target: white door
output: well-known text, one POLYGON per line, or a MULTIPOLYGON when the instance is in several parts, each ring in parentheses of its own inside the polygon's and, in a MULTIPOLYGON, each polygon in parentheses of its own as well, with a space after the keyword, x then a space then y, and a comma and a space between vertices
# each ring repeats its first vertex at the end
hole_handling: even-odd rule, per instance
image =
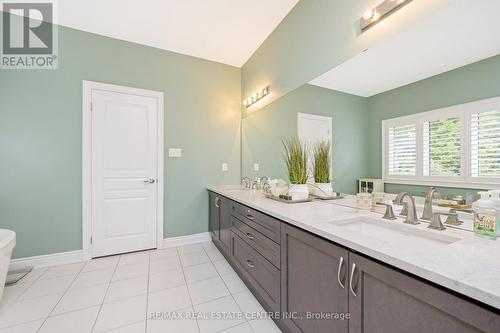
POLYGON ((156 248, 157 194, 157 102, 156 98, 101 90, 92 90, 91 98, 92 108, 91 114, 92 140, 91 149, 92 153, 92 186, 91 243, 92 257, 108 255, 152 248, 156 248))
MULTIPOLYGON (((303 113, 298 113, 297 116, 298 132, 298 136, 301 141, 306 143, 310 147, 319 141, 332 141, 332 118, 330 117, 316 115, 303 113)), ((313 181, 312 168, 312 149, 310 149, 310 155, 308 161, 308 180, 309 182, 313 181)))

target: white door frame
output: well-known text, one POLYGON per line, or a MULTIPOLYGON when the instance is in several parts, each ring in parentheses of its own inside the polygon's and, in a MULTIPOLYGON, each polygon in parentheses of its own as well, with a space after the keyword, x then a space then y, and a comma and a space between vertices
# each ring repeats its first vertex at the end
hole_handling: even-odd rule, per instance
POLYGON ((98 90, 142 96, 155 98, 157 101, 157 170, 157 210, 156 214, 157 218, 157 249, 163 248, 164 203, 164 96, 163 92, 140 89, 90 81, 83 80, 82 103, 82 260, 88 260, 92 258, 91 236, 92 196, 92 176, 91 172, 92 168, 92 136, 91 99, 93 90, 98 90))
MULTIPOLYGON (((331 170, 333 167, 333 155, 332 151, 333 145, 333 140, 332 117, 330 116, 325 116, 298 112, 297 115, 297 137, 301 138, 300 127, 301 121, 308 119, 314 119, 322 121, 326 121, 328 123, 330 136, 329 135, 330 147, 330 154, 331 158, 330 160, 330 164, 331 170)), ((312 175, 309 175, 309 173, 313 171, 312 170, 308 171, 308 178, 312 177, 312 175)), ((308 159, 312 159, 312 155, 309 155, 308 159)), ((308 165, 309 167, 309 163, 308 161, 308 165)), ((333 177, 333 175, 329 176, 333 177)))

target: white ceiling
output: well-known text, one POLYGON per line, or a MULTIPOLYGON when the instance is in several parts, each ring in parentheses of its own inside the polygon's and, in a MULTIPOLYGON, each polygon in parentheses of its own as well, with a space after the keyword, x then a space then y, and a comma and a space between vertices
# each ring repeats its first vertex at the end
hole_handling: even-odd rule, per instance
POLYGON ((299 0, 132 0, 60 0, 58 4, 58 20, 59 24, 77 29, 163 49, 241 67, 299 0))
POLYGON ((380 42, 364 52, 336 67, 310 82, 311 84, 357 95, 367 97, 436 75, 495 55, 500 54, 500 20, 498 16, 500 12, 500 0, 483 0, 479 1, 463 0, 450 0, 449 3, 426 17, 410 25, 397 34, 380 42))

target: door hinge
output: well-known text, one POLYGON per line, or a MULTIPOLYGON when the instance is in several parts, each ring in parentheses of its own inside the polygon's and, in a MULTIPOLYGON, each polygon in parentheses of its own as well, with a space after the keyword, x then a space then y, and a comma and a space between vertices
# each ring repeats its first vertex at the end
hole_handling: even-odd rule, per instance
POLYGON ((94 110, 93 109, 93 104, 91 101, 90 106, 90 111, 94 110))
POLYGON ((93 238, 91 235, 90 240, 90 244, 94 243, 93 242, 93 238))

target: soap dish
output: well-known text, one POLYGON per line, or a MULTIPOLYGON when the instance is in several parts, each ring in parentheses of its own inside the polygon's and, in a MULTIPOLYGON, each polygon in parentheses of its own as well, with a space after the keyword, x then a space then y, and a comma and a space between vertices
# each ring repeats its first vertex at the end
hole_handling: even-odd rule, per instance
POLYGON ((331 200, 342 199, 345 197, 339 192, 334 192, 337 194, 334 196, 320 196, 312 194, 309 195, 315 199, 324 200, 331 200))

